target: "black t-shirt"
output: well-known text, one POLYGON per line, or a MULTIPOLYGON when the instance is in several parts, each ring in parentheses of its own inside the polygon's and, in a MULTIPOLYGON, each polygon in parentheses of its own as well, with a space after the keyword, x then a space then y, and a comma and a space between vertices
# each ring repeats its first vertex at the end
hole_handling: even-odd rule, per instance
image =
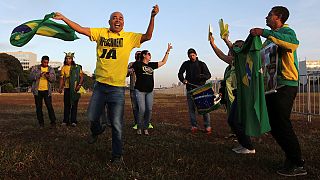
POLYGON ((136 78, 135 89, 137 89, 142 92, 152 92, 154 87, 154 79, 153 72, 155 71, 153 70, 158 68, 158 62, 150 62, 147 64, 138 61, 133 64, 133 67, 136 74, 136 78))

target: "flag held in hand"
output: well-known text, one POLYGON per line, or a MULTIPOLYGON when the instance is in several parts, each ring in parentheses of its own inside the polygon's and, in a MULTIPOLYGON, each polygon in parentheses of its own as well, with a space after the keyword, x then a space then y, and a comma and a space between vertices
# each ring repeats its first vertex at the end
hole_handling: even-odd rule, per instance
POLYGON ((229 35, 228 26, 228 24, 224 24, 223 19, 221 19, 219 20, 220 34, 221 38, 224 39, 229 35))
POLYGON ((15 28, 14 29, 11 34, 10 39, 10 43, 14 46, 21 47, 28 43, 33 37, 35 34, 50 37, 56 38, 67 41, 73 41, 77 39, 79 39, 75 33, 73 29, 66 25, 57 23, 49 19, 53 17, 56 13, 46 14, 43 20, 33 20, 22 24, 15 28))

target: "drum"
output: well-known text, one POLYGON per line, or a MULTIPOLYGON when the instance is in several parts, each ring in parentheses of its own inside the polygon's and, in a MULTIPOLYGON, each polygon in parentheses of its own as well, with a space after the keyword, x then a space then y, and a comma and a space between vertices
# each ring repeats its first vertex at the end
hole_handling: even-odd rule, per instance
POLYGON ((219 96, 217 99, 216 96, 215 94, 214 96, 213 85, 212 83, 209 83, 192 90, 188 92, 190 94, 195 105, 198 113, 201 115, 203 115, 212 111, 219 108, 221 104, 220 105, 219 96))

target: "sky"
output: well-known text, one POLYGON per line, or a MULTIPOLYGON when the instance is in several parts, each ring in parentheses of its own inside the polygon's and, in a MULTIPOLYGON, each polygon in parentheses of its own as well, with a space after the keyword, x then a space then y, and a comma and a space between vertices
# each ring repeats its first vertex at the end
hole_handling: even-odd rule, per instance
MULTIPOLYGON (((265 18, 272 7, 279 5, 286 6, 290 12, 290 17, 286 23, 296 32, 300 45, 297 51, 299 60, 320 60, 320 17, 318 13, 320 1, 316 0, 284 0, 280 1, 270 0, 266 1, 254 0, 233 1, 229 0, 218 1, 214 0, 200 0, 196 1, 186 0, 182 1, 164 0, 122 0, 116 1, 96 0, 90 1, 68 0, 64 1, 60 0, 51 1, 47 0, 0 0, 0 52, 7 52, 24 51, 36 53, 38 62, 43 55, 48 55, 52 61, 63 61, 65 52, 75 52, 75 61, 83 66, 84 71, 94 72, 96 62, 96 44, 83 35, 79 34, 80 39, 72 42, 37 35, 27 44, 22 47, 12 46, 9 41, 12 30, 17 26, 31 20, 43 19, 44 15, 54 12, 60 12, 68 18, 84 27, 109 27, 108 22, 111 13, 117 11, 122 12, 125 20, 124 31, 145 33, 149 24, 151 9, 157 3, 160 10, 155 20, 155 26, 152 39, 142 44, 141 48, 132 50, 129 62, 134 60, 134 53, 138 50, 148 49, 152 54, 152 61, 160 61, 164 57, 168 42, 172 43, 173 48, 170 53, 167 64, 156 70, 154 75, 155 81, 155 87, 170 87, 173 83, 178 84, 177 73, 182 63, 188 59, 186 51, 190 48, 196 49, 199 60, 206 63, 212 75, 212 79, 221 78, 227 65, 215 55, 208 41, 208 28, 211 23, 217 46, 227 54, 227 48, 220 38, 218 21, 221 17, 225 23, 229 24, 230 40, 246 39, 252 27, 268 28, 265 23, 265 18)), ((59 23, 65 23, 62 21, 55 21, 59 23)))

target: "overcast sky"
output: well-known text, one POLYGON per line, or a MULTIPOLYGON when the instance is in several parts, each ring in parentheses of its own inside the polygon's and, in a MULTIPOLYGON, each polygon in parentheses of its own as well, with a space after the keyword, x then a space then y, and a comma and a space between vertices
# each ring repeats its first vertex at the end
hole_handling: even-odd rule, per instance
POLYGON ((300 60, 320 60, 320 46, 320 18, 319 13, 320 1, 316 0, 267 1, 251 0, 236 1, 228 0, 219 1, 211 0, 200 0, 196 1, 186 0, 182 1, 164 0, 135 0, 106 1, 100 0, 89 1, 69 0, 65 1, 59 0, 52 1, 46 0, 0 0, 0 7, 0 52, 24 51, 33 52, 38 55, 38 60, 44 55, 48 55, 54 61, 63 61, 65 51, 75 52, 76 63, 81 64, 85 71, 93 72, 95 68, 96 56, 95 43, 90 41, 86 36, 78 35, 80 39, 73 42, 69 42, 41 36, 35 36, 29 43, 22 47, 12 46, 9 42, 10 34, 15 27, 30 20, 42 19, 45 14, 58 11, 63 13, 67 17, 85 27, 108 27, 108 20, 111 13, 115 11, 120 11, 124 14, 125 22, 125 31, 145 33, 149 22, 152 6, 158 3, 160 11, 155 20, 155 27, 152 40, 144 43, 140 49, 134 49, 131 54, 131 61, 136 50, 148 49, 152 54, 152 61, 158 61, 163 58, 168 42, 172 43, 173 47, 166 65, 155 71, 155 87, 171 85, 178 82, 177 74, 180 66, 187 58, 187 50, 192 47, 197 51, 199 59, 205 62, 209 68, 213 78, 222 77, 226 64, 217 58, 212 50, 207 38, 209 23, 213 29, 213 34, 216 38, 217 44, 224 52, 228 51, 219 36, 218 20, 222 18, 229 24, 230 36, 231 41, 246 38, 250 29, 254 27, 268 28, 265 24, 265 17, 273 6, 280 5, 286 6, 290 12, 290 16, 287 22, 291 28, 295 30, 300 43, 298 50, 298 56, 300 60))

